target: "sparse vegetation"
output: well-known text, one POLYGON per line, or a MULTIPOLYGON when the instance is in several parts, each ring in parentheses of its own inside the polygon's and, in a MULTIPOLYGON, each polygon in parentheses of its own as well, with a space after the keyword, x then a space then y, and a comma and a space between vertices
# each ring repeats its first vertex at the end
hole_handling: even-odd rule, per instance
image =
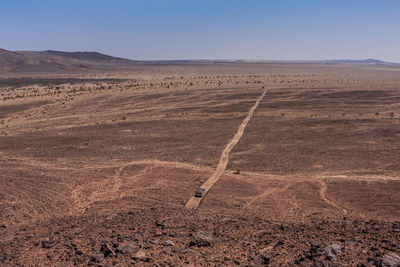
POLYGON ((0 191, 0 228, 13 235, 0 250, 0 255, 6 255, 6 263, 18 261, 23 265, 26 258, 55 265, 69 263, 86 265, 99 255, 101 265, 124 261, 129 265, 133 261, 130 255, 120 252, 140 247, 149 258, 149 264, 168 263, 172 258, 181 263, 198 261, 202 264, 238 265, 252 259, 255 266, 268 258, 276 266, 297 262, 311 265, 313 261, 302 255, 310 255, 310 240, 336 241, 345 248, 337 260, 356 258, 363 263, 376 252, 352 243, 356 233, 382 251, 396 240, 392 220, 398 220, 398 182, 392 177, 397 177, 398 142, 393 142, 398 135, 398 91, 385 73, 386 88, 372 77, 354 72, 324 73, 318 68, 288 70, 274 75, 270 67, 258 64, 255 69, 259 74, 236 74, 239 69, 226 67, 210 71, 203 67, 186 73, 179 66, 158 68, 157 76, 145 69, 140 74, 86 74, 72 77, 83 82, 66 82, 66 78, 58 78, 60 83, 48 83, 49 77, 35 78, 34 83, 17 86, 8 85, 0 89, 0 174, 5 189, 0 191), (263 87, 269 88, 237 144, 229 154, 227 167, 220 179, 203 198, 198 211, 183 209, 188 197, 212 175, 228 142, 237 131, 263 87), (271 258, 259 252, 267 249, 273 253, 271 258), (227 251, 229 260, 219 256, 221 251, 227 251), (209 229, 210 233, 197 233, 198 229, 209 229), (245 254, 229 254, 245 248, 245 254), (378 239, 389 240, 379 244, 378 239), (375 223, 377 217, 384 221, 375 223))

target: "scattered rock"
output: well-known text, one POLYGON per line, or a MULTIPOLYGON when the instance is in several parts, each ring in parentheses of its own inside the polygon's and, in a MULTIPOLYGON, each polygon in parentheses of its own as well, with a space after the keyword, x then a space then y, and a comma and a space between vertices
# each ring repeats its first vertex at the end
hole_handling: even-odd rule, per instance
POLYGON ((162 228, 162 229, 166 229, 167 227, 168 226, 164 223, 165 222, 161 220, 157 220, 155 223, 157 227, 158 226, 162 228))
POLYGON ((328 252, 326 252, 326 259, 330 260, 331 261, 336 262, 337 260, 337 258, 335 254, 334 254, 330 251, 328 252))
POLYGON ((172 250, 173 253, 177 253, 184 254, 192 252, 192 250, 188 248, 178 248, 174 247, 172 250))
POLYGON ((93 262, 97 262, 98 263, 104 260, 104 254, 98 251, 94 252, 91 255, 91 259, 89 259, 93 262))
POLYGON ((0 262, 1 262, 5 261, 7 257, 5 255, 1 255, 0 253, 0 262))
POLYGON ((341 253, 341 246, 337 244, 334 244, 327 246, 324 248, 324 252, 326 256, 327 259, 331 261, 337 261, 337 259, 336 255, 339 253, 341 253))
POLYGON ((132 255, 137 251, 137 247, 133 244, 127 244, 121 247, 118 247, 118 252, 124 254, 128 254, 132 255))
POLYGON ((148 262, 149 260, 149 258, 144 250, 141 249, 137 251, 132 257, 132 259, 136 260, 137 261, 141 261, 148 262))
POLYGON ((150 239, 148 242, 152 244, 159 245, 159 242, 158 241, 154 239, 150 239))
POLYGON ((54 244, 54 241, 50 238, 48 238, 42 241, 42 248, 46 248, 47 249, 51 248, 54 244))
POLYGON ((310 266, 315 267, 348 267, 348 266, 338 262, 325 261, 317 260, 310 266))
POLYGON ((214 242, 214 237, 213 233, 208 232, 198 231, 195 235, 193 240, 190 242, 190 246, 199 246, 197 247, 206 246, 212 246, 214 242))
POLYGON ((260 257, 261 260, 264 265, 269 265, 271 258, 272 258, 271 254, 267 253, 263 253, 265 254, 261 254, 260 257))
POLYGON ((75 263, 73 261, 69 261, 67 262, 66 262, 63 264, 58 267, 71 267, 75 266, 75 263))
POLYGON ((107 257, 111 255, 116 255, 115 250, 112 245, 111 246, 108 242, 104 242, 101 246, 100 248, 100 252, 105 255, 103 256, 106 257, 107 257))
POLYGON ((175 245, 173 241, 169 240, 167 240, 163 242, 164 246, 174 246, 175 245))
POLYGON ((119 241, 117 242, 122 242, 128 239, 129 239, 130 236, 128 235, 118 234, 117 240, 119 241))
POLYGON ((386 253, 382 258, 382 266, 385 267, 400 267, 400 256, 394 253, 386 253))
POLYGON ((303 253, 305 258, 312 259, 316 257, 321 256, 323 254, 322 247, 322 243, 320 241, 316 241, 316 242, 311 243, 311 246, 309 250, 308 251, 304 251, 304 253, 303 253))

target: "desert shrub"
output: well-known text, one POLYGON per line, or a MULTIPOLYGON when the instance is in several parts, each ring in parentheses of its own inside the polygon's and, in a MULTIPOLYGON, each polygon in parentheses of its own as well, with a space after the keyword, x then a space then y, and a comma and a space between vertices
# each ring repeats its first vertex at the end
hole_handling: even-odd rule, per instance
POLYGON ((233 174, 239 174, 243 173, 243 170, 240 168, 236 168, 233 172, 233 174))

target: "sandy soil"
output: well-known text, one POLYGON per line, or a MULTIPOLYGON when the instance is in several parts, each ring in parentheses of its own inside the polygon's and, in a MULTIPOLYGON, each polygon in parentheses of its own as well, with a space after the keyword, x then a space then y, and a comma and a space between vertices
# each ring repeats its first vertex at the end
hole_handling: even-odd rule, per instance
POLYGON ((4 78, 0 81, 0 260, 1 266, 79 266, 176 265, 311 266, 383 266, 400 252, 400 164, 400 77, 397 69, 380 69, 369 66, 343 66, 247 64, 217 65, 146 67, 136 72, 42 77, 4 78), (188 209, 184 206, 193 196, 194 190, 205 184, 209 192, 188 209))

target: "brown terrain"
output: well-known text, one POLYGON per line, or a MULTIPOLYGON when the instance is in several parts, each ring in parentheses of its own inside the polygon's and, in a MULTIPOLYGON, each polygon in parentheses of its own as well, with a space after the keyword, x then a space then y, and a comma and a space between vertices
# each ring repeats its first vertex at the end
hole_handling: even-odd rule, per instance
POLYGON ((99 71, 88 73, 20 73, 16 71, 2 71, 0 84, 0 266, 127 266, 131 265, 174 266, 399 266, 400 256, 400 67, 368 64, 276 63, 250 63, 178 62, 137 66, 125 70, 99 71), (204 187, 207 194, 202 198, 193 198, 196 187, 204 187))

